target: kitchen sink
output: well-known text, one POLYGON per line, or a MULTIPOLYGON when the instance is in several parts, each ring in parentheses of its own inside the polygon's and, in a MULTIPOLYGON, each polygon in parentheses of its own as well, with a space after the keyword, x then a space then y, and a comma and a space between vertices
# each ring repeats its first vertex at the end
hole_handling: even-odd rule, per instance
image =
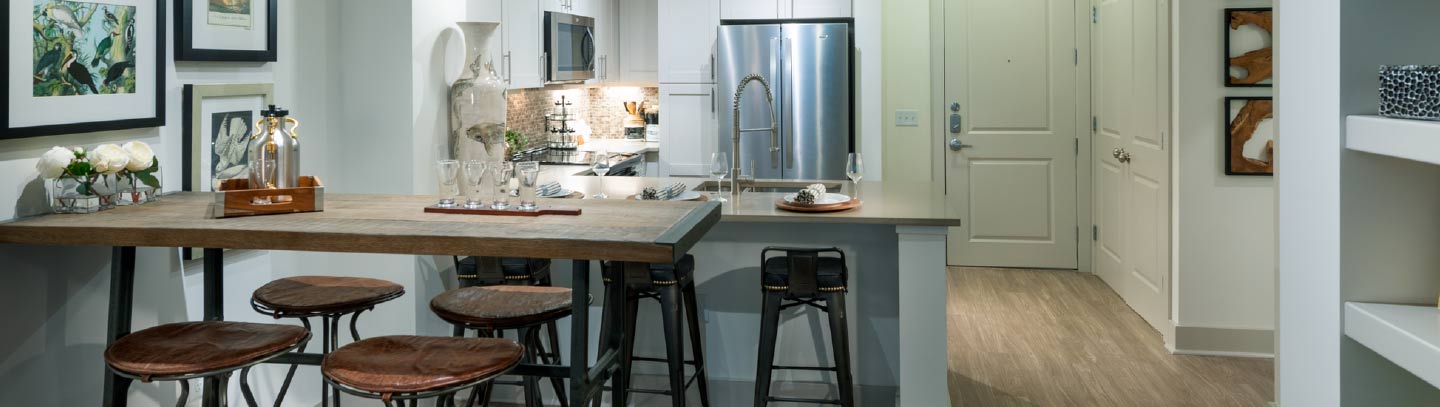
MULTIPOLYGON (((741 192, 795 193, 809 185, 817 183, 823 184, 829 192, 843 193, 847 183, 842 181, 781 181, 762 180, 758 181, 741 181, 741 192)), ((704 181, 695 187, 694 191, 716 191, 716 181, 704 181)), ((726 180, 722 183, 727 191, 730 187, 730 181, 726 180)))

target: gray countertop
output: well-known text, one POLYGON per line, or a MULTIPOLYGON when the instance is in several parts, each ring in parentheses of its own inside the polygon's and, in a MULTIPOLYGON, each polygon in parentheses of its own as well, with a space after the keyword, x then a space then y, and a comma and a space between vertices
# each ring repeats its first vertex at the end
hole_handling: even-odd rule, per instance
MULTIPOLYGON (((737 202, 726 190, 725 197, 731 201, 722 204, 722 222, 881 224, 923 226, 959 226, 961 222, 958 216, 950 214, 945 204, 943 191, 934 190, 928 180, 860 181, 858 188, 848 181, 824 181, 828 183, 843 183, 842 190, 836 192, 859 197, 862 201, 861 207, 833 213, 796 213, 775 208, 774 201, 782 197, 785 193, 773 192, 744 192, 737 202)), ((549 166, 541 177, 541 182, 558 181, 567 189, 584 192, 587 198, 603 187, 610 199, 624 199, 628 196, 639 193, 645 187, 658 187, 682 182, 692 189, 708 180, 703 178, 621 177, 601 177, 568 175, 585 170, 584 166, 549 166)), ((714 192, 702 192, 710 196, 714 192)))

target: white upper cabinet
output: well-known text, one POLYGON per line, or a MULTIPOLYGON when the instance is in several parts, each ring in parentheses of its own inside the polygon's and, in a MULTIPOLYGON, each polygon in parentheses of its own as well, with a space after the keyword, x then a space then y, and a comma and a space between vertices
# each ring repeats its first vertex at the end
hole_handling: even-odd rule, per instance
POLYGON ((614 67, 616 71, 606 73, 606 79, 628 84, 652 85, 658 82, 659 0, 619 0, 619 16, 615 20, 619 26, 618 57, 614 52, 606 61, 608 67, 614 67))
POLYGON ((722 0, 721 5, 721 17, 724 19, 774 19, 781 18, 781 3, 788 5, 789 0, 722 0))
POLYGON ((504 32, 504 47, 502 76, 508 80, 510 89, 533 88, 542 87, 544 80, 542 46, 543 39, 542 30, 542 15, 540 4, 532 0, 503 0, 503 18, 501 27, 504 32))
POLYGON ((499 30, 491 39, 489 47, 493 55, 489 60, 498 74, 506 80, 510 89, 543 87, 543 77, 541 56, 542 28, 541 4, 531 0, 468 0, 465 21, 501 23, 499 30))
POLYGON ((658 66, 660 83, 700 83, 707 84, 715 82, 714 63, 714 53, 720 13, 719 0, 664 0, 659 2, 658 13, 658 32, 663 34, 658 37, 659 51, 658 66))
POLYGON ((659 102, 662 107, 660 130, 660 141, 659 164, 660 176, 706 176, 708 156, 714 149, 718 128, 716 111, 718 102, 715 97, 716 90, 712 84, 663 84, 659 85, 659 102))
POLYGON ((824 18, 853 17, 852 12, 852 4, 851 0, 790 0, 791 5, 790 18, 824 18))
POLYGON ((851 8, 851 0, 722 0, 721 7, 721 18, 726 19, 787 19, 852 17, 851 8))

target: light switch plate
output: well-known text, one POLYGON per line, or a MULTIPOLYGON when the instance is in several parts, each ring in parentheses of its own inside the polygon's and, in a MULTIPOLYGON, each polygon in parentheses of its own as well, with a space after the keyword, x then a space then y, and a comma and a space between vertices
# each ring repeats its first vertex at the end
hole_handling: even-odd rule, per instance
POLYGON ((907 109, 897 109, 895 112, 895 125, 899 127, 918 127, 918 111, 907 109))

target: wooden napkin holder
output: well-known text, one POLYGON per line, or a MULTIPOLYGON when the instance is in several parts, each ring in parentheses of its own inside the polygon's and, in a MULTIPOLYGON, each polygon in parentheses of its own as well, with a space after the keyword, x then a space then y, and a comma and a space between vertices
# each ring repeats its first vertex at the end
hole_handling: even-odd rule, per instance
POLYGON ((247 179, 230 179, 222 181, 216 197, 216 202, 211 205, 211 218, 223 218, 323 211, 324 195, 324 188, 319 178, 312 176, 300 176, 298 182, 299 186, 294 188, 251 189, 247 179), (270 197, 271 204, 256 204, 256 198, 270 197))

